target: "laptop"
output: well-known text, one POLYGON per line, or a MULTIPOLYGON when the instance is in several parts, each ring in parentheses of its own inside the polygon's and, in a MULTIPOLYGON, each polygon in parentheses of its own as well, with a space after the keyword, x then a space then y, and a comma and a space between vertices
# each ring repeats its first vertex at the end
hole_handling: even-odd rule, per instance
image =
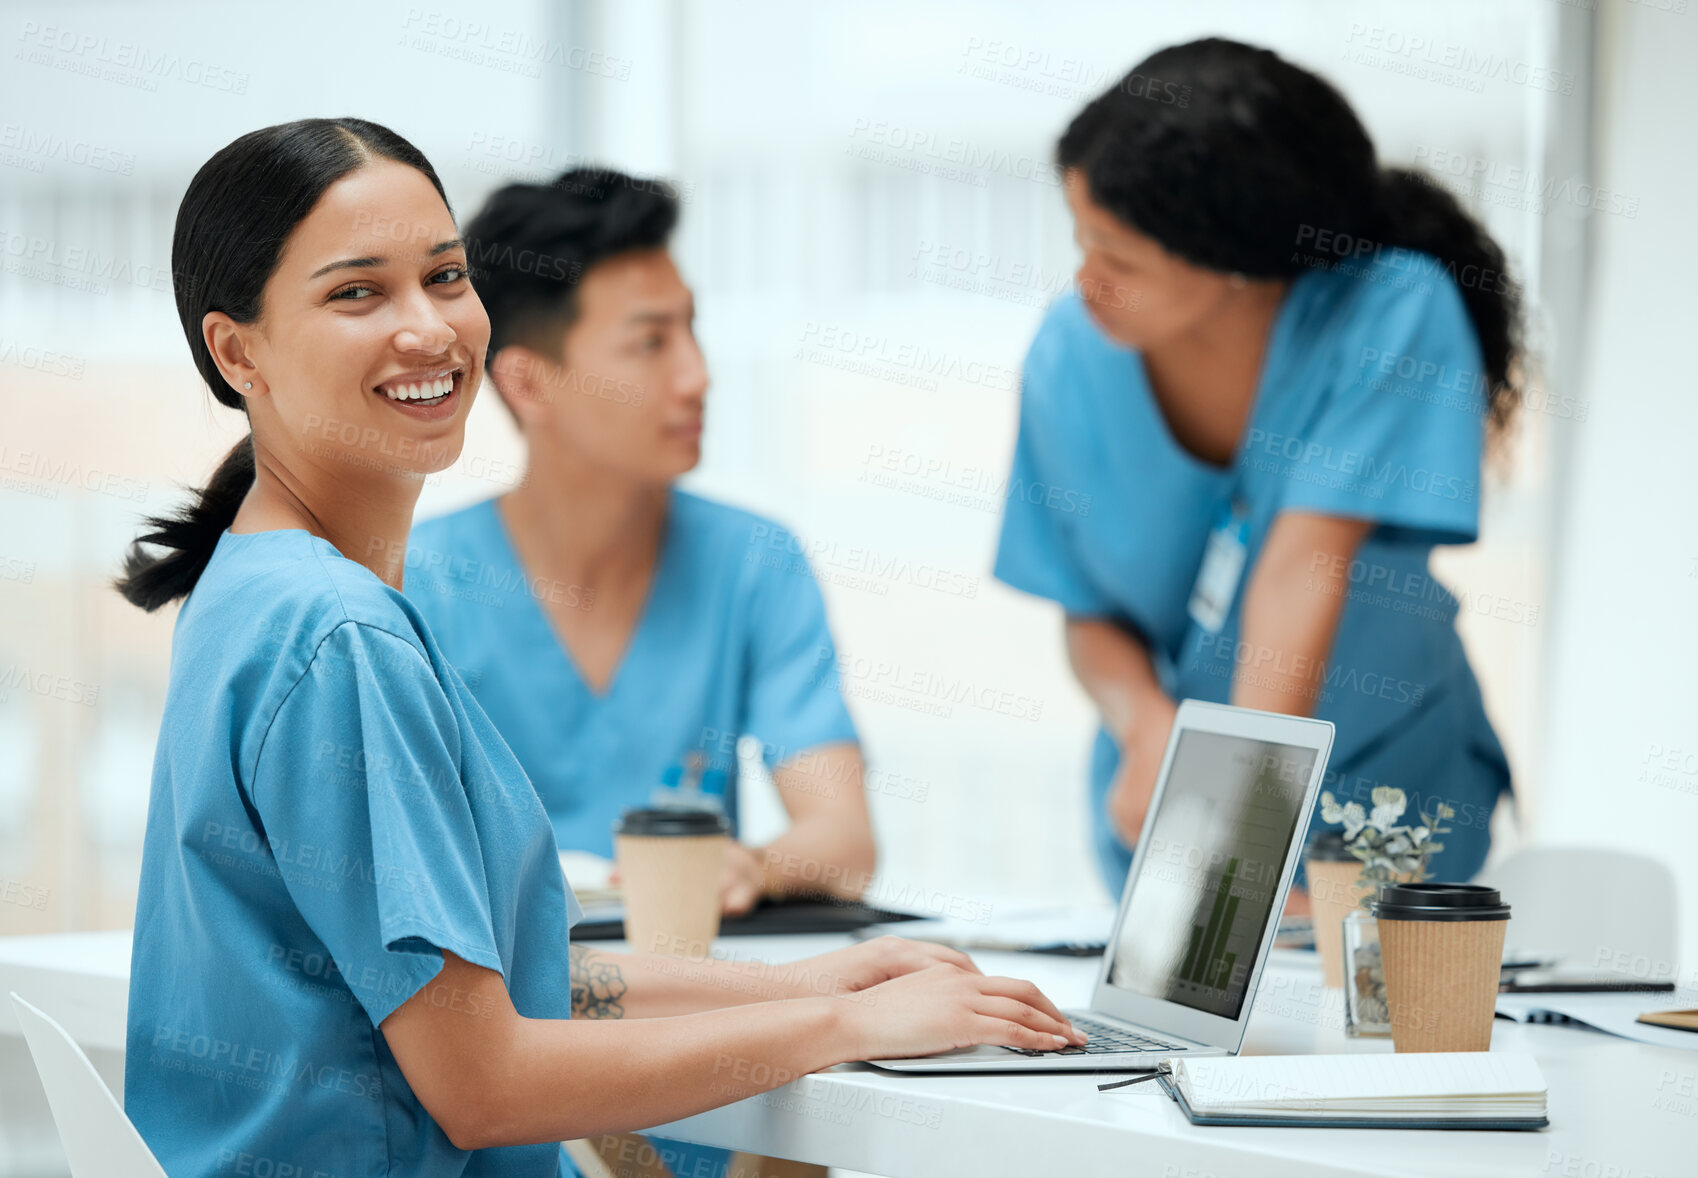
POLYGON ((1331 722, 1187 700, 1180 704, 1088 1009, 1063 1012, 1091 1039, 1086 1046, 1043 1051, 984 1045, 921 1057, 866 1061, 881 1068, 903 1072, 1152 1070, 1173 1057, 1236 1055, 1241 1045, 1253 1000, 1297 864, 1333 741, 1331 722))

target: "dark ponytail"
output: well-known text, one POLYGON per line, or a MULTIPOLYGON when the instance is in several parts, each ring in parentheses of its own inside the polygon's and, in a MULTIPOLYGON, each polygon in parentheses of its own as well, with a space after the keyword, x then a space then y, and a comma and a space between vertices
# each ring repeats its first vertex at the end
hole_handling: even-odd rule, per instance
MULTIPOLYGON (((1057 144, 1058 164, 1082 172, 1094 200, 1132 228, 1197 266, 1257 278, 1291 278, 1311 267, 1320 232, 1330 240, 1417 251, 1434 257, 1459 287, 1481 346, 1488 392, 1488 423, 1494 435, 1502 434, 1522 396, 1522 291, 1506 274, 1504 252, 1452 194, 1412 170, 1380 167, 1366 129, 1342 95, 1329 83, 1268 50, 1213 37, 1160 50, 1081 110, 1057 144)), ((1354 251, 1336 262, 1360 260, 1354 251)))
POLYGON ((229 527, 254 480, 255 472, 251 432, 232 448, 214 472, 206 486, 195 492, 193 499, 172 515, 145 519, 150 530, 137 537, 126 556, 117 588, 130 603, 150 612, 187 594, 202 573, 222 532, 229 527), (170 551, 158 557, 145 552, 143 545, 161 546, 170 551))
MULTIPOLYGON (((300 120, 247 133, 214 154, 191 180, 177 213, 172 248, 172 272, 176 305, 195 365, 219 404, 245 411, 245 400, 224 379, 205 342, 202 326, 205 315, 216 310, 245 325, 260 320, 263 294, 291 233, 332 184, 377 157, 408 165, 426 175, 448 206, 444 186, 419 149, 386 127, 358 118, 300 120)), ((252 433, 229 452, 205 487, 175 513, 145 519, 146 529, 128 550, 116 588, 129 602, 150 611, 189 595, 208 563, 222 533, 231 525, 256 476, 252 433), (168 550, 157 555, 144 545, 168 550)))
POLYGON ((1488 423, 1495 436, 1504 434, 1524 394, 1522 291, 1508 274, 1504 251, 1449 191, 1417 171, 1390 167, 1381 172, 1376 204, 1378 224, 1373 238, 1383 244, 1421 252, 1439 259, 1459 287, 1480 344, 1488 390, 1488 423))

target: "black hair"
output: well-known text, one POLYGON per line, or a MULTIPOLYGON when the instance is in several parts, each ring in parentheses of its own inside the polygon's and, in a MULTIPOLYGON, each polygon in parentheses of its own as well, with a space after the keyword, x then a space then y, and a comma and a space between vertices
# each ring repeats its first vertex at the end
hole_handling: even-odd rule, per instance
POLYGON ((679 218, 677 191, 663 181, 638 178, 608 168, 586 167, 568 170, 546 184, 514 183, 497 190, 463 228, 473 285, 484 305, 491 323, 490 357, 510 344, 519 344, 560 360, 560 340, 579 314, 575 293, 589 270, 599 262, 626 253, 666 247, 679 218))
MULTIPOLYGON (((225 381, 205 342, 202 325, 205 315, 216 310, 245 325, 261 319, 263 288, 275 270, 288 237, 333 183, 378 157, 413 167, 427 177, 448 206, 445 189, 426 157, 407 140, 382 125, 356 118, 312 118, 271 126, 245 134, 215 153, 192 178, 178 209, 172 245, 173 296, 195 365, 219 404, 247 411, 243 397, 225 381)), ((146 518, 144 531, 128 550, 116 588, 130 602, 149 612, 188 595, 207 566, 221 534, 230 526, 256 475, 251 431, 222 461, 205 487, 173 514, 146 518), (150 553, 144 544, 168 549, 164 554, 150 553)))
POLYGON ((1379 167, 1373 143, 1349 103, 1330 83, 1265 49, 1214 37, 1159 50, 1082 109, 1058 142, 1057 163, 1080 171, 1095 202, 1137 231, 1196 266, 1256 278, 1290 278, 1306 268, 1346 264, 1385 247, 1430 254, 1456 280, 1482 349, 1488 393, 1488 420, 1495 434, 1507 427, 1523 390, 1521 287, 1508 276, 1503 250, 1449 192, 1412 169, 1379 167), (1313 250, 1320 239, 1333 246, 1331 253, 1313 250))

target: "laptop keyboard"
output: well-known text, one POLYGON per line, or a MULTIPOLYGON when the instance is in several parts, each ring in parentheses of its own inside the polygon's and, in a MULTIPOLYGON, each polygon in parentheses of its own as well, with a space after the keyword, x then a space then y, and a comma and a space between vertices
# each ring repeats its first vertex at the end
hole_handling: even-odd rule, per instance
POLYGON ((1184 1046, 1164 1042, 1120 1027, 1107 1025, 1085 1017, 1069 1016, 1073 1025, 1086 1033, 1089 1042, 1083 1047, 1070 1046, 1055 1050, 1042 1050, 1004 1047, 1008 1050, 1034 1057, 1087 1054, 1115 1054, 1135 1052, 1155 1052, 1174 1053, 1186 1051, 1184 1046))

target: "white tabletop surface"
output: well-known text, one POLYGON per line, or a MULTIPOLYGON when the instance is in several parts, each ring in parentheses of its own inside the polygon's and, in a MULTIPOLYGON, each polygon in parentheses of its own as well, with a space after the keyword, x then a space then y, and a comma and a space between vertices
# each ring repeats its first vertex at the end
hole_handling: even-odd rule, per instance
MULTIPOLYGON (((1549 1086, 1549 1130, 1524 1132, 1192 1127, 1155 1084, 1101 1094, 1092 1073, 1025 1075, 897 1075, 853 1063, 801 1078, 783 1088, 672 1124, 659 1132, 680 1138, 892 1176, 996 1174, 1186 1178, 1370 1175, 1409 1177, 1535 1175, 1551 1178, 1693 1178, 1698 1175, 1698 1052, 1651 1046, 1574 1028, 1497 1023, 1492 1048, 1528 1052, 1537 1059, 1549 1086)), ((81 1043, 122 1050, 131 936, 129 932, 0 938, 0 994, 15 989, 58 1018, 81 1043)), ((1390 1052, 1390 1041, 1350 1040, 1342 1033, 1341 992, 1324 990, 1313 955, 1275 950, 1261 984, 1244 1045, 1245 1054, 1390 1052)), ((972 955, 985 972, 1032 978, 1062 1007, 1087 1003, 1096 960, 991 951, 972 955)), ((839 947, 850 940, 842 936, 722 938, 715 950, 739 957, 791 960, 839 947)), ((0 1033, 17 1033, 9 1003, 0 1003, 0 1033)))

